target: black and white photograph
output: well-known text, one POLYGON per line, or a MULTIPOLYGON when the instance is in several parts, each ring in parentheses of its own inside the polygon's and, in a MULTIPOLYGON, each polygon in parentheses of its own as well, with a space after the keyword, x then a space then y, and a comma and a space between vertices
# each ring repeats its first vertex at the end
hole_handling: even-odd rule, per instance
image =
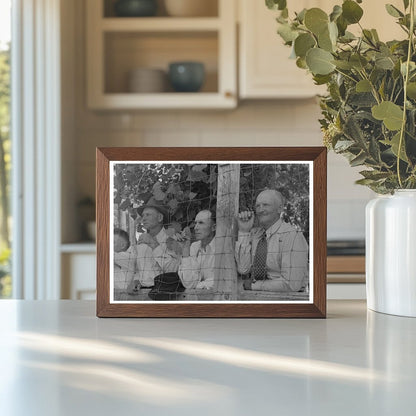
POLYGON ((313 299, 313 268, 311 264, 312 252, 312 211, 313 163, 308 161, 239 162, 185 161, 154 162, 114 161, 110 163, 110 303, 183 302, 311 303, 313 299))

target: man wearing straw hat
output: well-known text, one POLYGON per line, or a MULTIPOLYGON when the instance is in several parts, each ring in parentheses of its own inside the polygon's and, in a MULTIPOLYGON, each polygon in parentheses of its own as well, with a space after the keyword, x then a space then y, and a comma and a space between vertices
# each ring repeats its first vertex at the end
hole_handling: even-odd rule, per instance
POLYGON ((166 243, 169 237, 164 227, 167 221, 168 213, 166 208, 152 197, 146 204, 138 208, 138 212, 142 218, 142 226, 146 229, 146 233, 141 234, 136 245, 136 269, 135 274, 127 290, 131 294, 137 293, 139 288, 152 288, 154 285, 155 277, 164 274, 177 272, 180 260, 177 254, 173 251, 169 250, 166 243))

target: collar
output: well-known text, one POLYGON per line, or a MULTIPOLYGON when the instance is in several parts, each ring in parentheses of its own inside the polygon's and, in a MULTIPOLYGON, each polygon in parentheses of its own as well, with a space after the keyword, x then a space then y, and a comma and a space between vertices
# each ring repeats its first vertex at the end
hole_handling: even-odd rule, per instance
POLYGON ((215 253, 215 237, 213 237, 211 241, 203 249, 201 246, 201 241, 197 241, 196 243, 198 244, 197 249, 197 253, 211 254, 215 253))
POLYGON ((278 221, 277 221, 266 230, 266 237, 269 238, 279 230, 283 223, 282 219, 280 217, 278 221))
POLYGON ((155 236, 156 241, 157 240, 159 244, 164 243, 165 243, 167 239, 167 235, 163 226, 159 233, 155 236))

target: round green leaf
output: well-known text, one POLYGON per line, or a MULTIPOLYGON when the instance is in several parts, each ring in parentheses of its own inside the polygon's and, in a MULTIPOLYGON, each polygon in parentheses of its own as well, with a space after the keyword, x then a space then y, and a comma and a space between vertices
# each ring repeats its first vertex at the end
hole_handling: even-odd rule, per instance
POLYGON ((318 41, 319 47, 329 52, 333 52, 335 50, 337 39, 338 33, 338 29, 336 23, 330 21, 327 25, 325 30, 318 35, 318 41))
POLYGON ((341 37, 342 37, 345 35, 348 24, 348 23, 345 18, 342 15, 337 18, 336 22, 338 30, 338 31, 341 37))
POLYGON ((318 44, 320 48, 325 50, 329 52, 332 52, 333 50, 333 44, 331 40, 328 28, 327 29, 327 30, 323 32, 318 35, 318 44))
POLYGON ((286 24, 279 24, 277 32, 282 38, 286 43, 289 43, 296 39, 297 35, 298 37, 298 32, 292 29, 290 25, 285 23, 286 24))
POLYGON ((307 9, 303 8, 305 9, 303 9, 298 13, 295 12, 296 16, 296 20, 297 20, 302 23, 304 22, 304 19, 307 9))
POLYGON ((316 85, 320 85, 329 84, 331 80, 331 75, 321 75, 317 74, 313 76, 313 79, 316 85))
POLYGON ((416 100, 416 82, 412 82, 407 84, 407 94, 408 98, 415 100, 416 100))
POLYGON ((343 3, 342 7, 343 13, 342 15, 346 21, 350 24, 358 23, 360 20, 363 14, 363 10, 355 1, 349 0, 347 0, 343 3))
POLYGON ((356 91, 359 92, 371 92, 371 83, 367 80, 364 79, 364 80, 359 81, 356 85, 356 91))
POLYGON ((338 35, 338 28, 336 24, 337 23, 331 22, 328 24, 329 34, 332 43, 335 47, 337 41, 338 35))
POLYGON ((382 120, 388 129, 393 131, 401 129, 402 124, 403 112, 400 106, 397 105, 390 101, 384 101, 379 104, 372 107, 372 116, 378 120, 382 120))
POLYGON ((379 69, 391 70, 393 69, 395 64, 392 58, 393 57, 385 57, 381 56, 376 58, 375 63, 376 67, 381 68, 379 69))
POLYGON ((330 21, 332 22, 336 21, 339 16, 341 16, 342 12, 342 7, 338 5, 335 5, 331 14, 330 15, 330 21))
POLYGON ((341 60, 335 60, 333 61, 332 61, 336 67, 342 70, 348 70, 352 69, 352 66, 350 62, 341 60))
POLYGON ((405 146, 405 142, 403 139, 400 149, 400 157, 399 154, 400 136, 400 132, 398 132, 392 139, 390 142, 383 143, 391 146, 391 150, 396 157, 399 156, 400 159, 406 162, 408 162, 408 158, 406 154, 405 146))
POLYGON ((319 48, 313 48, 308 51, 306 55, 306 62, 310 71, 315 75, 316 74, 325 75, 331 73, 335 69, 335 65, 332 63, 333 57, 331 53, 319 48))
POLYGON ((359 70, 363 69, 368 63, 366 59, 362 56, 358 54, 353 54, 355 55, 352 55, 349 61, 353 67, 359 70))
POLYGON ((266 5, 269 9, 276 10, 283 10, 286 6, 286 0, 266 0, 266 5))
POLYGON ((318 35, 326 30, 329 19, 327 14, 323 10, 319 8, 312 8, 307 10, 305 14, 304 24, 310 31, 316 35, 318 35))
POLYGON ((307 67, 305 58, 301 57, 298 57, 296 61, 296 63, 297 67, 298 67, 302 69, 306 69, 309 67, 307 67))
MULTIPOLYGON (((346 31, 344 35, 339 38, 339 42, 346 43, 348 43, 356 39, 356 36, 350 32, 348 31, 346 31)), ((337 27, 338 29, 338 26, 337 27)))
MULTIPOLYGON (((406 70, 407 66, 406 62, 402 62, 404 63, 401 63, 400 70, 402 75, 405 76, 407 71, 406 70)), ((411 73, 416 70, 416 65, 413 61, 409 62, 409 73, 411 73)))
POLYGON ((294 49, 297 57, 305 57, 308 50, 314 47, 316 43, 314 38, 308 33, 304 33, 299 35, 296 39, 294 43, 294 49))

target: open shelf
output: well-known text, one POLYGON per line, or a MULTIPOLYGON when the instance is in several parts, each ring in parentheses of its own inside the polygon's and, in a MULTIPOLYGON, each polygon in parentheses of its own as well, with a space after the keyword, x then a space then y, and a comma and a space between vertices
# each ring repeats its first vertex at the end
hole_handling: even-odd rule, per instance
POLYGON ((91 254, 95 254, 96 252, 96 243, 91 241, 84 241, 86 242, 68 243, 62 243, 60 249, 61 253, 74 254, 78 253, 91 254))
POLYGON ((101 23, 101 29, 106 32, 117 31, 135 31, 139 32, 156 31, 162 32, 171 31, 192 31, 196 32, 201 31, 218 30, 220 27, 220 19, 212 17, 204 18, 182 18, 162 17, 158 18, 111 18, 103 19, 101 23))
MULTIPOLYGON (((193 19, 197 17, 219 17, 219 0, 203 0, 204 3, 202 9, 200 7, 196 7, 197 11, 201 11, 197 16, 193 17, 185 17, 185 19, 193 19)), ((164 3, 171 0, 156 0, 157 4, 157 9, 156 16, 152 17, 141 17, 138 19, 154 19, 160 17, 164 17, 174 19, 174 16, 170 16, 168 12, 170 8, 164 3)), ((103 4, 102 14, 103 18, 107 19, 117 17, 115 11, 115 5, 117 0, 99 0, 103 4)), ((119 17, 120 19, 127 20, 134 19, 134 17, 126 17, 122 16, 124 17, 119 17)), ((192 0, 195 1, 202 1, 200 0, 192 0)))
MULTIPOLYGON (((105 79, 104 94, 122 94, 131 93, 128 88, 129 71, 139 68, 148 68, 164 70, 167 79, 169 64, 173 62, 184 61, 194 61, 203 62, 205 69, 205 80, 200 92, 190 94, 194 95, 204 93, 218 93, 218 41, 216 32, 193 33, 183 32, 144 33, 128 32, 114 32, 105 34, 104 46, 105 62, 105 79)), ((167 81, 165 91, 155 94, 175 93, 167 81)), ((191 93, 181 93, 174 98, 177 99, 185 98, 191 93)))
POLYGON ((88 107, 92 109, 166 109, 170 108, 187 109, 220 109, 235 108, 237 104, 237 95, 235 3, 228 0, 212 0, 218 11, 215 16, 189 17, 168 17, 161 7, 157 17, 114 17, 113 8, 113 1, 90 0, 86 3, 87 13, 87 97, 88 107), (140 91, 158 91, 149 93, 137 93, 138 89, 129 88, 129 75, 132 71, 144 68, 161 70, 165 72, 166 80, 170 63, 185 61, 201 62, 205 69, 205 80, 199 92, 179 93, 174 91, 169 82, 162 88, 140 88, 140 91))

